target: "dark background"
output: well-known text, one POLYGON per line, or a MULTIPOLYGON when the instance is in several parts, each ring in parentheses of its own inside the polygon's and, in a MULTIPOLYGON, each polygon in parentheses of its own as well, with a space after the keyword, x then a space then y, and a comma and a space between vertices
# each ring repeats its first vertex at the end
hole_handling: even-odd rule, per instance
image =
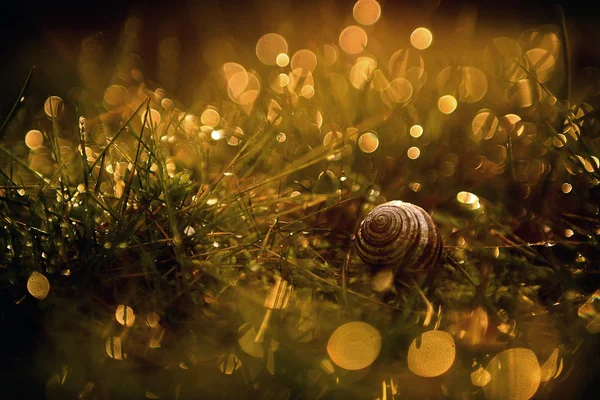
MULTIPOLYGON (((130 0, 80 1, 76 2, 0 0, 0 121, 7 115, 31 66, 37 66, 30 90, 47 94, 64 94, 70 88, 78 84, 76 69, 76 54, 82 39, 96 31, 103 32, 108 44, 115 43, 126 18, 133 12, 142 18, 144 39, 140 56, 151 61, 156 58, 156 45, 161 30, 152 27, 164 26, 178 37, 184 49, 197 47, 205 38, 213 37, 215 29, 225 30, 236 39, 253 44, 261 34, 269 31, 268 24, 255 18, 266 1, 251 0, 241 1, 225 0, 197 1, 205 10, 204 17, 189 13, 189 1, 170 1, 138 3, 130 0), (213 19, 215 15, 220 16, 217 22, 213 19)), ((557 6, 563 7, 571 49, 573 71, 589 66, 600 67, 600 25, 597 21, 600 14, 593 11, 591 3, 580 1, 518 1, 512 0, 469 2, 456 0, 442 1, 436 13, 438 18, 456 19, 458 14, 466 7, 477 7, 480 26, 495 26, 501 30, 503 25, 533 27, 548 23, 561 24, 557 6)), ((0 397, 8 399, 31 399, 44 398, 44 388, 47 377, 41 375, 36 367, 35 351, 44 342, 40 324, 42 312, 36 302, 27 302, 19 306, 0 295, 0 342, 3 346, 0 385, 0 397)), ((579 372, 575 378, 567 380, 552 398, 596 398, 600 366, 594 352, 589 353, 589 365, 575 365, 579 372)), ((395 16, 403 23, 403 15, 407 8, 413 10, 426 7, 431 1, 388 1, 381 1, 384 5, 384 17, 395 16)), ((311 10, 328 1, 293 0, 287 2, 293 13, 310 14, 311 10)), ((350 15, 354 0, 332 1, 343 15, 350 15)), ((182 87, 178 99, 189 100, 190 93, 182 87)), ((188 74, 201 74, 202 70, 191 67, 186 70, 188 74)), ((599 347, 597 338, 591 338, 597 343, 590 344, 590 352, 599 347)), ((147 76, 153 76, 152 62, 148 62, 147 76)))

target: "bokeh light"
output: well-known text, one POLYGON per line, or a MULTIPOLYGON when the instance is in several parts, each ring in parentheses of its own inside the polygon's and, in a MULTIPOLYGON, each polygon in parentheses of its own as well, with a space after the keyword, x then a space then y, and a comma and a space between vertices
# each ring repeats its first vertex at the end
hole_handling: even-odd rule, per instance
POLYGON ((304 77, 313 72, 317 65, 317 58, 315 54, 311 51, 307 49, 303 49, 297 51, 292 57, 291 62, 291 66, 293 71, 297 71, 300 76, 304 77))
POLYGON ((410 37, 410 41, 413 47, 419 50, 423 50, 428 48, 432 44, 433 38, 431 31, 424 27, 419 27, 413 31, 410 37))
POLYGON ((456 350, 454 341, 451 335, 446 332, 440 331, 427 331, 412 342, 409 348, 407 358, 408 364, 408 368, 416 375, 424 377, 436 377, 446 372, 454 363, 456 350))
POLYGON ((491 378, 488 384, 483 387, 487 399, 492 400, 528 400, 535 394, 539 386, 541 377, 540 367, 536 356, 531 350, 523 348, 513 348, 502 352, 495 356, 489 363, 486 368, 491 378))
POLYGON ((339 37, 339 43, 342 50, 349 54, 357 54, 363 51, 367 44, 368 37, 366 32, 360 27, 353 25, 345 28, 341 33, 339 37))
POLYGON ((419 148, 412 146, 414 147, 410 147, 407 151, 407 156, 411 159, 413 160, 418 158, 419 157, 421 153, 419 148))
POLYGON ((416 138, 421 137, 424 131, 421 125, 414 125, 410 128, 409 132, 410 136, 416 138))
POLYGON ((288 45, 284 37, 276 33, 269 33, 262 36, 257 42, 255 51, 258 58, 264 65, 278 65, 277 61, 280 54, 284 54, 288 52, 288 45))
POLYGON ((364 132, 358 139, 358 145, 361 151, 365 153, 372 153, 378 149, 379 145, 379 139, 374 132, 364 132))
POLYGON ((47 117, 51 119, 54 118, 59 118, 62 116, 64 109, 64 102, 60 97, 56 96, 51 96, 46 99, 44 106, 44 111, 47 117))
POLYGON ((381 15, 381 7, 376 0, 358 0, 355 4, 353 8, 353 15, 355 19, 359 24, 364 25, 372 25, 378 21, 381 15))
POLYGON ((440 97, 438 101, 438 108, 441 112, 445 114, 449 114, 453 113, 456 109, 458 104, 456 98, 451 95, 445 95, 441 97, 440 97))
POLYGON ((135 320, 135 316, 134 312, 132 308, 121 304, 117 308, 115 313, 115 317, 118 323, 124 326, 133 326, 135 320))
POLYGON ((276 64, 280 67, 285 67, 289 64, 290 60, 288 55, 285 53, 281 53, 277 55, 276 60, 276 64))
POLYGON ((337 328, 331 335, 327 344, 327 351, 332 361, 341 368, 348 370, 358 370, 366 368, 374 362, 378 356, 381 348, 381 337, 380 333, 375 327, 363 322, 349 322, 337 328))
POLYGON ((217 126, 219 124, 220 118, 219 112, 217 110, 210 108, 209 108, 202 112, 200 119, 203 125, 209 126, 213 128, 217 126))
POLYGON ((26 134, 25 139, 25 143, 27 147, 33 150, 37 149, 42 146, 43 142, 43 135, 41 131, 37 130, 31 130, 26 134))
POLYGON ((42 274, 38 272, 32 272, 27 281, 27 289, 30 294, 34 297, 39 300, 44 300, 49 293, 50 289, 50 284, 48 279, 42 274))

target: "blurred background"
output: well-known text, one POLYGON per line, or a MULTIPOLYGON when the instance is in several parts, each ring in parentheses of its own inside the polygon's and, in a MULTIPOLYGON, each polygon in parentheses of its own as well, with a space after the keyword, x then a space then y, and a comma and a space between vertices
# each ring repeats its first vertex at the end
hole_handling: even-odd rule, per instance
MULTIPOLYGON (((36 1, 3 1, 0 7, 0 30, 3 40, 2 47, 3 61, 1 83, 3 95, 0 101, 1 116, 6 114, 32 65, 39 66, 34 83, 47 93, 67 90, 78 83, 76 66, 77 54, 83 39, 96 32, 102 32, 107 49, 116 44, 127 17, 134 15, 141 18, 143 40, 140 44, 139 55, 144 62, 146 76, 159 80, 157 75, 157 42, 168 36, 178 37, 182 48, 182 64, 171 89, 184 103, 191 100, 194 88, 189 82, 197 82, 206 70, 206 64, 202 58, 202 44, 216 37, 225 36, 250 49, 261 35, 280 27, 282 18, 293 15, 289 28, 294 32, 295 40, 304 44, 319 34, 336 31, 337 26, 328 27, 326 22, 328 13, 340 18, 350 16, 354 0, 290 0, 286 1, 264 0, 211 0, 158 2, 118 1, 112 0, 84 2, 36 1)), ((573 69, 600 65, 600 55, 594 46, 600 39, 600 28, 595 14, 586 2, 550 0, 521 1, 515 0, 491 1, 389 0, 381 2, 387 22, 411 28, 422 24, 435 29, 444 26, 456 28, 465 15, 477 14, 476 37, 496 33, 500 36, 517 35, 526 28, 547 24, 560 24, 559 6, 563 8, 570 41, 573 69)))
MULTIPOLYGON (((0 5, 0 20, 2 67, 0 78, 0 120, 7 115, 31 66, 37 67, 30 89, 47 95, 66 96, 66 91, 79 84, 77 57, 83 39, 98 32, 102 33, 104 43, 109 49, 117 44, 127 18, 133 15, 139 17, 142 32, 138 52, 148 78, 169 89, 173 97, 189 105, 200 86, 208 67, 202 55, 204 44, 217 37, 226 36, 237 44, 233 52, 244 48, 252 52, 257 39, 265 33, 277 30, 282 23, 278 16, 294 15, 287 29, 294 33, 290 43, 294 49, 329 30, 334 36, 339 26, 327 27, 327 14, 350 16, 355 0, 249 0, 165 1, 142 4, 129 0, 107 0, 72 3, 56 1, 2 1, 0 5), (176 76, 164 75, 159 66, 157 44, 170 35, 177 38, 181 44, 180 66, 176 76)), ((560 6, 564 11, 571 54, 573 71, 588 67, 600 67, 600 53, 597 48, 600 38, 600 26, 597 22, 597 16, 586 2, 548 0, 522 1, 512 0, 471 2, 459 0, 415 0, 411 1, 381 0, 387 25, 410 24, 408 31, 419 25, 426 25, 435 31, 444 27, 456 27, 464 13, 477 15, 475 32, 487 37, 499 32, 503 36, 517 35, 526 28, 547 24, 561 25, 560 6)), ((42 311, 33 303, 18 309, 9 303, 0 305, 0 321, 2 342, 6 347, 1 377, 5 393, 13 393, 11 388, 19 387, 19 394, 2 398, 44 398, 45 377, 36 375, 35 354, 41 339, 38 320, 42 311)), ((594 398, 599 361, 591 364, 575 379, 565 386, 565 392, 576 398, 594 398)), ((596 342, 589 348, 598 348, 596 342)))

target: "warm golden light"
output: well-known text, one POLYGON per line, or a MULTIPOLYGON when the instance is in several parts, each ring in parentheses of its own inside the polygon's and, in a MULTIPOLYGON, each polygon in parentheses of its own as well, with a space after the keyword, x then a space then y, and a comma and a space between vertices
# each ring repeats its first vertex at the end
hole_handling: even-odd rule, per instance
POLYGON ((120 337, 111 337, 113 336, 107 338, 105 347, 107 355, 112 358, 116 360, 121 360, 125 357, 122 351, 122 345, 120 337))
POLYGON ((299 76, 304 77, 313 72, 317 65, 317 58, 315 54, 311 51, 307 49, 303 49, 298 51, 292 56, 291 63, 292 70, 299 73, 299 76))
MULTIPOLYGON (((579 307, 578 312, 578 316, 586 320, 586 329, 589 333, 594 334, 600 333, 600 309, 599 305, 600 301, 600 290, 598 290, 592 294, 584 304, 579 307)), ((572 237, 573 231, 569 230, 572 237)))
POLYGON ((332 361, 341 368, 348 370, 360 370, 365 368, 372 364, 378 357, 381 347, 381 336, 379 331, 371 325, 366 323, 357 321, 344 324, 336 329, 330 337, 327 346, 327 351, 332 361))
POLYGON ((568 183, 563 183, 561 187, 562 191, 562 192, 566 194, 571 192, 572 188, 572 185, 568 183))
POLYGON ((507 133, 519 137, 524 131, 524 127, 521 117, 515 114, 507 114, 499 119, 499 128, 503 131, 507 133))
POLYGON ((44 106, 44 111, 47 117, 51 119, 54 118, 59 118, 62 114, 64 110, 64 105, 63 101, 60 97, 56 96, 51 96, 46 99, 44 106))
POLYGON ((229 96, 233 99, 237 99, 244 91, 247 87, 249 82, 249 75, 244 67, 238 63, 228 62, 223 65, 222 70, 227 84, 227 88, 229 96))
POLYGON ((413 93, 413 89, 411 83, 407 79, 403 78, 396 78, 390 82, 390 85, 381 93, 382 99, 388 106, 393 106, 393 104, 399 104, 407 102, 411 97, 413 93))
POLYGON ((423 128, 419 125, 414 125, 410 128, 409 132, 412 137, 416 138, 421 137, 424 131, 423 128))
MULTIPOLYGON (((161 115, 159 111, 151 108, 146 118, 146 128, 155 128, 160 124, 161 120, 161 115)), ((142 122, 145 116, 142 116, 142 122)))
POLYGON ((570 229, 566 229, 565 232, 565 236, 568 238, 572 237, 574 235, 574 231, 570 229))
POLYGON ((481 367, 475 371, 472 372, 470 376, 471 377, 471 381, 473 385, 478 387, 482 387, 488 384, 491 379, 489 372, 488 372, 482 367, 481 367))
POLYGON ((411 159, 413 160, 418 158, 420 155, 420 149, 417 147, 410 147, 407 152, 407 156, 411 159))
POLYGON ((489 383, 483 387, 486 398, 490 400, 527 400, 534 396, 539 386, 541 378, 541 370, 536 356, 531 350, 522 348, 513 348, 502 352, 494 357, 489 363, 486 368, 491 378, 489 383))
POLYGON ((529 68, 539 82, 547 82, 552 76, 556 62, 554 56, 546 50, 541 48, 535 48, 530 50, 525 54, 525 58, 529 64, 529 68))
POLYGON ((376 0, 358 0, 355 4, 353 10, 353 15, 355 19, 359 24, 364 25, 371 25, 377 22, 381 15, 381 8, 379 4, 376 0))
POLYGON ((285 67, 289 64, 290 60, 288 55, 285 53, 280 53, 279 55, 278 53, 276 60, 276 64, 280 67, 285 67))
POLYGON ((27 284, 27 289, 30 294, 34 297, 39 300, 44 300, 47 296, 49 294, 50 286, 49 280, 42 274, 38 272, 32 272, 28 279, 27 284))
POLYGON ((333 65, 336 62, 337 58, 337 51, 335 46, 327 44, 326 43, 323 47, 323 57, 326 65, 329 66, 333 65))
POLYGON ((342 50, 349 54, 357 54, 363 51, 367 44, 367 33, 361 28, 357 26, 352 25, 345 28, 341 33, 339 37, 339 43, 342 50))
POLYGON ((461 203, 469 205, 479 202, 479 198, 474 194, 469 192, 463 191, 462 191, 457 194, 457 200, 461 203))
POLYGON ((241 141, 240 137, 244 135, 243 131, 240 127, 236 127, 234 130, 234 134, 230 136, 227 142, 230 146, 238 146, 241 141))
POLYGON ((217 364, 220 371, 227 375, 230 375, 236 370, 242 366, 242 363, 237 356, 232 353, 226 353, 221 356, 217 364))
POLYGON ((438 108, 442 113, 446 114, 450 114, 456 110, 458 103, 457 105, 457 100, 451 95, 443 95, 438 101, 438 108))
POLYGON ((323 141, 323 145, 326 146, 333 145, 336 141, 341 141, 342 137, 342 133, 337 131, 330 131, 324 136, 323 141))
POLYGON ((365 153, 371 153, 377 150, 379 146, 379 140, 376 134, 372 132, 366 132, 359 137, 358 141, 358 145, 361 151, 365 153))
POLYGON ((152 328, 156 328, 158 326, 160 319, 160 317, 158 313, 154 312, 149 312, 146 317, 146 323, 148 326, 152 328))
POLYGON ((458 96, 461 101, 468 103, 474 103, 479 101, 486 95, 488 88, 488 82, 485 74, 480 69, 473 67, 461 67, 461 81, 458 87, 458 96))
POLYGON ((213 128, 217 126, 218 125, 220 120, 220 116, 217 110, 211 108, 207 108, 201 115, 200 119, 203 125, 209 126, 213 128))
POLYGON ((362 89, 366 82, 370 82, 377 64, 375 60, 369 57, 360 57, 357 61, 352 68, 350 72, 350 81, 353 86, 357 89, 362 89))
POLYGON ((474 135, 479 138, 486 139, 491 139, 494 135, 498 127, 499 121, 497 117, 493 114, 491 110, 485 109, 481 109, 473 119, 472 124, 472 130, 474 135))
POLYGON ((266 65, 278 65, 277 60, 279 55, 288 51, 288 46, 284 37, 275 33, 269 33, 264 35, 257 41, 256 48, 256 55, 261 62, 266 65))
POLYGON ((105 90, 103 100, 103 104, 106 109, 110 111, 114 110, 123 105, 127 100, 128 94, 127 90, 124 86, 115 84, 110 86, 105 90))
POLYGON ((220 140, 222 136, 220 131, 218 130, 213 130, 211 133, 211 138, 216 141, 220 140))
POLYGON ((27 147, 33 150, 37 149, 42 146, 43 142, 43 135, 41 131, 37 130, 31 130, 26 134, 25 139, 25 143, 27 147))
POLYGON ((135 319, 135 315, 131 307, 120 304, 116 310, 115 317, 118 323, 125 326, 133 326, 135 319))
POLYGON ((454 362, 455 356, 455 344, 451 335, 446 332, 440 331, 428 331, 423 333, 420 337, 414 340, 411 344, 408 351, 408 367, 414 374, 424 377, 435 377, 443 374, 451 367, 454 362))
POLYGON ((432 44, 433 38, 431 31, 424 27, 416 28, 412 33, 410 37, 410 41, 413 47, 419 50, 423 50, 428 48, 432 44))
POLYGON ((546 382, 552 379, 557 377, 561 373, 562 365, 562 360, 559 361, 559 348, 555 348, 544 364, 540 366, 541 375, 540 382, 546 382))

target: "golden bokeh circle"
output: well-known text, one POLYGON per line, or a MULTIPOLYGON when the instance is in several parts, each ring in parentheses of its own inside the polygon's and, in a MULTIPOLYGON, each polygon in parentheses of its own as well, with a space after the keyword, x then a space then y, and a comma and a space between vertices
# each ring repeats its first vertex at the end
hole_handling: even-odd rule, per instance
POLYGON ((323 145, 326 146, 332 145, 339 141, 341 141, 343 136, 341 132, 337 131, 330 131, 324 136, 323 141, 323 145))
POLYGON ((482 99, 488 91, 488 83, 486 75, 479 69, 474 67, 461 67, 461 81, 458 87, 458 96, 460 100, 469 103, 474 103, 482 99))
POLYGON ((283 53, 287 53, 288 49, 288 45, 284 37, 276 33, 267 33, 260 38, 257 42, 255 51, 258 58, 264 65, 276 65, 278 56, 283 53))
POLYGON ((43 135, 41 131, 37 130, 31 130, 26 134, 25 139, 25 143, 27 147, 33 150, 37 149, 42 146, 43 142, 43 135))
POLYGON ((227 142, 229 146, 237 146, 239 145, 241 141, 240 136, 244 135, 243 131, 240 127, 236 127, 234 130, 234 134, 230 136, 227 142))
POLYGON ((304 85, 301 90, 301 96, 307 98, 311 98, 314 96, 315 92, 315 90, 313 86, 309 85, 304 85))
POLYGON ((203 125, 209 126, 214 128, 215 127, 219 124, 220 118, 219 112, 217 110, 210 108, 206 108, 201 115, 200 119, 203 125))
POLYGON ((362 28, 358 26, 352 25, 344 28, 339 37, 339 42, 340 46, 344 52, 348 53, 353 55, 362 52, 367 45, 368 37, 366 32, 362 28))
POLYGON ((49 292, 50 288, 50 284, 48 279, 42 274, 38 272, 32 272, 28 279, 27 284, 27 289, 30 294, 34 297, 39 300, 44 300, 47 296, 49 292))
POLYGON ((412 137, 416 138, 421 137, 424 131, 421 125, 414 125, 410 128, 409 132, 412 137))
POLYGON ((44 106, 44 111, 47 117, 52 119, 52 117, 57 118, 61 116, 64 110, 64 102, 60 97, 56 96, 51 96, 46 99, 44 106))
POLYGON ((122 345, 121 338, 114 336, 112 336, 107 338, 105 347, 107 355, 112 358, 116 360, 123 360, 124 356, 122 345))
POLYGON ((337 58, 337 50, 335 46, 329 44, 325 44, 323 47, 323 57, 326 65, 329 66, 333 65, 336 62, 337 58))
POLYGON ((441 331, 428 331, 423 333, 420 337, 414 340, 411 344, 408 351, 408 367, 414 374, 424 377, 435 377, 443 374, 451 367, 455 360, 456 350, 454 341, 452 337, 449 333, 441 331))
POLYGON ((358 0, 355 4, 353 8, 353 15, 355 19, 359 24, 364 25, 371 25, 377 22, 381 15, 381 7, 379 3, 375 0, 358 0))
POLYGON ((284 67, 288 65, 290 61, 290 60, 289 56, 285 53, 279 53, 276 58, 276 62, 277 66, 282 67, 284 67))
POLYGON ((407 150, 407 156, 412 160, 416 159, 420 156, 420 152, 421 153, 419 148, 415 146, 411 147, 407 150))
POLYGON ((149 312, 146 317, 146 323, 149 327, 153 328, 157 327, 160 321, 160 316, 158 313, 154 312, 149 312))
POLYGON ((476 203, 479 202, 479 197, 474 194, 470 192, 465 191, 461 191, 456 196, 458 201, 463 204, 471 205, 476 203))
POLYGON ((526 52, 525 57, 529 66, 529 68, 539 82, 547 82, 551 77, 556 63, 555 58, 550 52, 542 48, 535 48, 526 52))
POLYGON ((365 84, 372 81, 373 75, 377 65, 376 61, 372 58, 368 57, 360 57, 351 69, 349 77, 352 85, 357 89, 362 89, 365 84))
POLYGON ((410 41, 412 46, 419 50, 423 50, 428 48, 432 44, 433 36, 430 30, 424 27, 419 27, 413 31, 410 37, 410 41))
POLYGON ((536 356, 531 350, 523 348, 513 348, 500 353, 493 358, 486 367, 486 371, 490 374, 490 382, 482 388, 488 400, 527 400, 534 396, 539 386, 541 378, 541 372, 539 363, 536 356))
POLYGON ((491 139, 495 134, 498 127, 499 122, 498 118, 494 115, 492 111, 488 109, 481 109, 473 119, 472 124, 472 130, 474 135, 479 138, 487 139, 491 139))
POLYGON ((357 321, 344 324, 336 329, 330 337, 327 346, 327 351, 332 361, 341 368, 348 370, 358 370, 366 368, 374 362, 377 358, 381 349, 381 337, 380 333, 376 328, 369 324, 364 322, 357 321))
POLYGON ((454 96, 450 95, 444 95, 439 98, 438 103, 438 108, 441 112, 445 114, 449 114, 453 113, 456 109, 458 104, 456 99, 454 96))
POLYGON ((300 76, 304 77, 313 72, 316 67, 317 63, 317 58, 315 54, 311 51, 307 49, 301 49, 296 52, 292 57, 291 62, 291 67, 293 71, 298 71, 300 76))
POLYGON ((115 313, 115 317, 118 323, 124 326, 132 326, 135 320, 135 315, 132 308, 121 304, 117 308, 115 313))
POLYGON ((227 62, 222 67, 222 71, 226 81, 227 85, 227 89, 229 96, 233 99, 238 98, 246 89, 248 85, 249 81, 249 75, 246 70, 243 66, 237 63, 231 62, 227 62))
POLYGON ((358 139, 358 148, 365 153, 372 153, 378 149, 379 145, 379 139, 374 132, 364 132, 358 139))
POLYGON ((127 90, 124 86, 115 84, 110 86, 105 90, 103 98, 103 104, 107 110, 111 111, 117 108, 122 106, 126 101, 128 94, 127 90))
POLYGON ((399 104, 407 102, 412 96, 413 92, 413 88, 411 82, 404 78, 396 78, 391 81, 389 85, 382 93, 383 100, 387 103, 399 103, 399 104))

